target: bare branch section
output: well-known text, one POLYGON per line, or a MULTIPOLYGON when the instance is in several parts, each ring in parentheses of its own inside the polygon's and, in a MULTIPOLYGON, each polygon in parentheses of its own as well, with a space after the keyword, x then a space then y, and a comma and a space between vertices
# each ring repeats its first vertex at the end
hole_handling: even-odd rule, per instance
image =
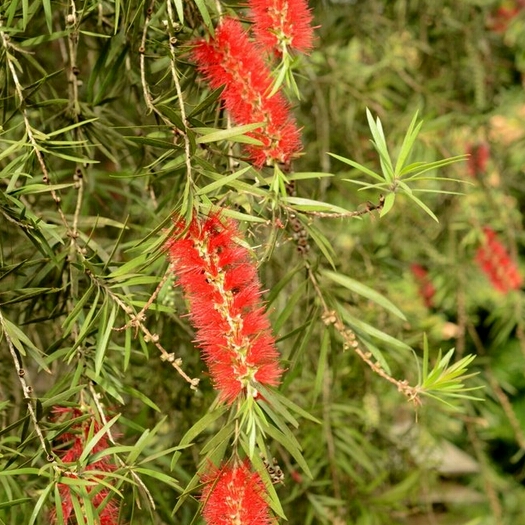
MULTIPOLYGON (((107 427, 106 434, 109 440, 113 445, 117 445, 110 426, 107 426, 108 422, 104 408, 100 400, 100 394, 95 389, 92 383, 90 383, 89 388, 100 418, 103 423, 107 427)), ((156 506, 151 493, 142 480, 120 457, 116 454, 116 458, 119 465, 129 471, 134 480, 144 493, 152 509, 156 509, 156 506)), ((139 508, 140 508, 140 502, 136 501, 139 508)))
POLYGON ((411 386, 407 380, 400 380, 393 377, 385 371, 380 362, 373 359, 373 355, 369 352, 363 350, 360 346, 355 332, 345 325, 336 311, 329 308, 324 298, 323 294, 316 277, 309 265, 307 265, 308 276, 312 283, 323 308, 322 320, 326 326, 333 325, 343 339, 345 349, 353 349, 356 353, 371 369, 375 373, 387 381, 396 386, 399 391, 417 406, 421 405, 420 390, 417 386, 411 386))
POLYGON ((40 442, 42 449, 45 453, 48 461, 53 461, 55 456, 45 439, 43 431, 39 424, 35 408, 33 405, 33 389, 30 385, 27 379, 28 375, 23 365, 22 359, 14 344, 1 311, 0 312, 0 324, 2 328, 3 335, 5 339, 14 364, 15 369, 23 394, 25 402, 26 401, 29 414, 36 434, 40 442))
MULTIPOLYGON (((11 44, 9 34, 2 30, 3 22, 0 17, 0 37, 2 42, 9 71, 15 87, 15 91, 18 99, 21 114, 24 122, 25 132, 42 172, 42 179, 45 184, 50 184, 50 176, 44 158, 41 147, 39 145, 29 119, 28 112, 26 106, 26 100, 23 92, 24 90, 17 73, 13 55, 11 53, 17 49, 11 44)), ((50 193, 57 206, 58 212, 67 232, 69 237, 73 238, 73 233, 61 208, 61 198, 55 190, 51 187, 50 193)))

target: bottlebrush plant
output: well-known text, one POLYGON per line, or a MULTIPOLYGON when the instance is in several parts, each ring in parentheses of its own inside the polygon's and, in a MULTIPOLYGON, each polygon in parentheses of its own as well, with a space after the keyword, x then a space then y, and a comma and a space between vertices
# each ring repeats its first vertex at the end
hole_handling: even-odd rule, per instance
POLYGON ((280 93, 271 94, 271 72, 261 57, 260 52, 255 43, 250 40, 238 20, 226 18, 215 31, 215 38, 210 42, 204 41, 196 42, 193 55, 200 71, 209 81, 212 88, 224 87, 221 96, 225 107, 237 124, 263 123, 263 127, 257 129, 247 134, 263 144, 247 146, 248 153, 255 166, 260 167, 267 163, 280 162, 288 165, 293 157, 301 148, 299 131, 291 116, 286 102, 280 93))
POLYGON ((70 430, 59 437, 65 444, 58 453, 62 463, 72 465, 70 472, 64 472, 63 481, 57 484, 61 505, 52 515, 52 523, 66 523, 74 518, 78 522, 82 522, 85 515, 91 514, 95 520, 104 525, 112 525, 118 523, 119 505, 110 491, 111 483, 104 479, 104 474, 117 470, 117 466, 104 453, 109 447, 108 437, 104 431, 100 432, 102 427, 89 412, 85 418, 79 408, 56 407, 53 411, 62 421, 72 425, 70 430), (70 480, 85 480, 86 484, 76 493, 75 484, 66 483, 70 480), (97 453, 100 453, 100 460, 93 460, 97 453), (81 464, 88 460, 86 466, 81 464))
POLYGON ((204 220, 193 219, 187 228, 183 221, 178 221, 172 239, 168 242, 167 249, 174 273, 178 275, 190 304, 190 316, 197 330, 197 340, 203 351, 212 380, 221 400, 232 403, 241 396, 258 397, 258 384, 276 386, 282 374, 269 321, 260 300, 261 292, 255 266, 250 260, 247 250, 234 239, 241 234, 233 220, 224 221, 218 216, 211 216, 204 220))
POLYGON ((477 250, 475 258, 481 269, 487 276, 495 289, 503 293, 518 289, 522 286, 523 278, 516 264, 511 258, 508 252, 499 239, 495 231, 489 227, 483 228, 484 238, 481 245, 477 250))
POLYGON ((516 283, 519 275, 521 187, 517 158, 505 157, 512 136, 519 156, 518 108, 495 114, 490 105, 511 96, 508 50, 485 22, 493 7, 452 3, 442 13, 435 5, 379 0, 353 3, 259 0, 229 4, 205 0, 87 1, 7 0, 0 5, 0 419, 0 524, 106 525, 380 523, 439 522, 442 507, 448 522, 520 520, 512 506, 523 494, 516 475, 506 471, 496 482, 492 452, 504 438, 523 448, 519 403, 520 378, 511 374, 525 354, 520 285, 510 294, 486 293, 473 270, 472 254, 478 249, 481 224, 493 224, 504 233, 506 258, 495 259, 495 236, 482 255, 490 275, 516 283), (485 150, 473 150, 475 177, 464 153, 474 137, 490 146, 490 173, 485 173, 485 150), (465 501, 447 501, 441 488, 452 483, 465 501), (455 453, 456 479, 439 457, 455 453))

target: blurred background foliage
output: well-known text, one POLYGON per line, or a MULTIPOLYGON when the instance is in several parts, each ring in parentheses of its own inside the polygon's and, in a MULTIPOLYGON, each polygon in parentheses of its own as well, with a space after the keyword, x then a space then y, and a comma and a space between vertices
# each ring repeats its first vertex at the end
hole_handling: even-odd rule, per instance
MULTIPOLYGON (((421 197, 439 219, 439 224, 401 195, 387 217, 372 211, 361 218, 322 218, 280 202, 270 190, 271 171, 258 173, 243 160, 236 143, 205 140, 206 129, 226 129, 227 118, 189 60, 189 43, 205 33, 204 13, 217 23, 217 6, 212 2, 6 0, 0 7, 0 112, 0 311, 2 324, 0 354, 0 524, 47 523, 58 496, 54 488, 59 470, 48 458, 68 425, 52 416, 54 406, 88 406, 102 424, 121 413, 114 427, 115 485, 122 492, 121 523, 192 524, 199 505, 190 497, 173 513, 178 498, 195 474, 203 444, 222 429, 223 420, 211 421, 174 463, 171 456, 187 431, 207 412, 215 397, 195 347, 181 291, 174 287, 162 249, 173 213, 217 204, 242 221, 258 261, 269 310, 287 371, 279 392, 321 421, 302 420, 293 430, 314 478, 310 480, 281 443, 270 447, 285 475, 284 484, 275 486, 290 524, 525 524, 525 379, 524 292, 499 293, 474 262, 484 226, 494 229, 520 267, 525 244, 522 216, 525 205, 525 10, 520 2, 484 0, 384 0, 311 2, 317 27, 316 48, 298 64, 295 73, 301 96, 292 108, 303 131, 304 155, 293 164, 295 172, 324 172, 334 176, 296 180, 295 195, 353 211, 377 205, 381 196, 347 181, 367 178, 327 153, 338 154, 378 170, 377 156, 371 145, 365 109, 380 117, 391 149, 399 146, 416 111, 424 121, 412 159, 429 162, 470 152, 470 160, 446 167, 437 174, 460 182, 433 180, 416 183, 413 189, 437 190, 421 197), (482 386, 483 401, 457 400, 452 407, 426 397, 417 407, 346 348, 335 328, 322 322, 323 303, 344 313, 363 347, 385 363, 394 377, 416 385, 425 332, 428 336, 431 361, 455 347, 457 358, 476 353, 469 386, 482 386), (377 291, 402 310, 405 320, 330 277, 332 270, 377 291), (203 378, 196 392, 161 356, 156 345, 176 354, 189 377, 203 378), (162 289, 139 324, 133 321, 161 282, 162 289), (309 253, 298 251, 296 229, 308 233, 309 253), (247 171, 227 184, 207 185, 243 167, 247 171)), ((242 14, 242 2, 222 3, 223 11, 242 14)))

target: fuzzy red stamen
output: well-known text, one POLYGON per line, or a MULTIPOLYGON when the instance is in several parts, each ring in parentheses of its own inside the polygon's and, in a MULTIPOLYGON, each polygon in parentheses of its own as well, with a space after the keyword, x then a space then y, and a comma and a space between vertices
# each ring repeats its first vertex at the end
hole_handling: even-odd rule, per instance
MULTIPOLYGON (((62 452, 61 459, 64 463, 76 463, 82 454, 90 434, 90 430, 92 425, 92 435, 96 434, 102 427, 92 416, 73 425, 70 431, 59 436, 62 442, 71 444, 62 452)), ((103 525, 116 525, 118 522, 119 506, 112 498, 102 507, 109 494, 109 490, 105 488, 95 492, 93 486, 87 486, 86 491, 90 493, 93 506, 98 512, 98 524, 103 525)), ((94 481, 94 475, 85 474, 91 471, 113 472, 118 467, 110 461, 109 456, 105 456, 99 460, 88 464, 82 470, 66 472, 66 476, 76 478, 83 478, 87 477, 90 481, 94 481)), ((64 483, 58 484, 61 501, 64 523, 69 523, 69 518, 74 519, 74 508, 72 500, 71 485, 64 483)), ((78 408, 62 407, 56 407, 53 412, 61 419, 75 419, 87 414, 78 408)), ((109 448, 108 438, 103 435, 92 448, 91 455, 109 448)), ((56 523, 57 516, 55 512, 51 517, 52 523, 56 523)))
POLYGON ((506 249, 499 240, 496 233, 490 227, 484 227, 484 233, 485 237, 482 245, 478 248, 475 259, 482 270, 488 277, 495 289, 503 293, 507 293, 512 290, 518 289, 522 286, 523 279, 517 265, 511 258, 506 249))
POLYGON ((256 270, 247 248, 239 244, 240 233, 235 222, 213 215, 203 220, 193 219, 186 230, 184 221, 177 221, 173 238, 166 244, 172 267, 190 303, 190 317, 197 330, 197 342, 202 350, 215 387, 219 391, 222 400, 231 403, 242 393, 252 396, 257 396, 257 384, 277 385, 283 370, 278 366, 278 355, 268 319, 260 301, 261 289, 256 270))
POLYGON ((244 462, 232 466, 225 464, 219 468, 214 468, 201 480, 206 484, 200 499, 203 503, 202 514, 207 524, 214 525, 236 525, 240 524, 261 525, 269 525, 273 523, 269 509, 269 504, 265 497, 265 486, 259 474, 250 470, 248 462, 244 462))
POLYGON ((427 308, 431 308, 433 305, 433 298, 436 292, 435 288, 430 279, 427 269, 416 263, 411 264, 411 271, 417 282, 419 290, 419 296, 423 299, 424 303, 427 308))
POLYGON ((258 42, 269 51, 281 51, 285 48, 290 48, 302 52, 306 52, 312 48, 313 39, 312 16, 306 0, 249 0, 248 4, 251 10, 251 17, 253 21, 253 32, 258 42))
POLYGON ((236 123, 240 125, 262 122, 263 126, 248 134, 262 142, 262 146, 246 145, 246 150, 252 161, 258 167, 275 162, 289 163, 301 148, 300 135, 294 120, 290 115, 289 106, 280 92, 270 96, 272 81, 270 72, 263 60, 260 51, 248 37, 238 20, 226 18, 215 31, 215 39, 208 41, 202 40, 196 43, 193 53, 193 57, 197 64, 200 72, 206 77, 212 88, 224 87, 221 95, 224 105, 236 123))

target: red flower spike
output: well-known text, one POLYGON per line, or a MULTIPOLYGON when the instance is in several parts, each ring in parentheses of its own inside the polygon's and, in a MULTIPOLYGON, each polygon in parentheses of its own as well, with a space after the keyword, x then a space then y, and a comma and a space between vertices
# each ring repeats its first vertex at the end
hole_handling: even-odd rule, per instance
POLYGON ((496 233, 489 227, 483 228, 484 238, 482 245, 478 249, 476 253, 475 259, 482 270, 487 276, 495 289, 503 293, 507 293, 512 290, 519 289, 523 282, 523 278, 516 264, 510 257, 506 249, 499 240, 496 233))
POLYGON ((219 391, 221 400, 231 403, 242 394, 257 396, 257 384, 278 385, 282 371, 278 364, 278 355, 268 319, 260 301, 261 287, 248 250, 235 240, 241 236, 236 224, 233 220, 220 219, 216 214, 203 220, 193 219, 186 230, 184 221, 176 222, 174 237, 168 241, 166 247, 173 271, 178 275, 178 280, 190 304, 190 318, 197 331, 196 340, 201 349, 215 388, 219 391))
POLYGON ((417 282, 419 289, 419 296, 423 299, 424 303, 427 308, 431 308, 433 305, 433 298, 435 294, 436 290, 429 277, 428 272, 424 267, 417 263, 413 263, 410 268, 417 282))
POLYGON ((213 88, 224 87, 221 96, 224 105, 238 125, 262 122, 264 126, 247 134, 263 142, 262 146, 246 145, 246 150, 252 162, 259 167, 267 163, 280 162, 288 164, 301 148, 299 131, 289 111, 289 106, 280 92, 270 96, 272 81, 270 72, 263 60, 259 49, 248 37, 239 21, 231 18, 225 18, 215 31, 215 39, 209 41, 201 40, 197 42, 192 54, 198 68, 213 88))
POLYGON ((204 520, 210 525, 270 525, 275 523, 270 514, 269 504, 265 497, 265 486, 259 474, 250 470, 248 462, 245 461, 231 466, 227 464, 217 468, 212 468, 210 472, 202 478, 205 487, 200 498, 203 504, 202 513, 204 520))
POLYGON ((481 175, 485 174, 488 161, 490 157, 490 150, 488 144, 485 142, 480 142, 476 144, 471 144, 467 146, 467 153, 469 156, 467 163, 467 169, 470 177, 477 178, 481 175))
MULTIPOLYGON (((83 452, 88 439, 91 425, 93 425, 93 435, 97 433, 102 427, 94 418, 90 417, 77 424, 73 425, 70 431, 61 435, 59 439, 65 443, 72 442, 68 449, 62 454, 61 459, 64 463, 76 463, 83 452)), ((110 491, 105 488, 98 491, 92 498, 92 503, 98 512, 98 524, 103 525, 114 525, 118 524, 119 506, 114 500, 109 500, 102 509, 102 505, 110 491)), ((63 483, 58 483, 62 506, 62 512, 65 524, 74 518, 74 511, 70 485, 63 483)), ((84 472, 92 470, 111 472, 118 468, 109 460, 107 455, 103 458, 86 466, 83 472, 73 473, 65 473, 66 476, 75 477, 80 477, 84 472)), ((58 407, 52 411, 61 419, 74 419, 86 414, 80 408, 58 407)), ((91 455, 109 448, 109 444, 106 436, 104 434, 92 448, 91 455)), ((56 523, 57 517, 54 511, 51 517, 51 523, 56 523)), ((89 494, 92 490, 92 486, 85 487, 89 494)))
POLYGON ((308 6, 307 0, 249 0, 248 4, 251 10, 251 18, 253 22, 253 31, 257 41, 269 51, 275 51, 282 52, 283 48, 290 48, 301 52, 305 52, 311 49, 313 41, 312 14, 308 6))
POLYGON ((513 20, 525 7, 525 2, 522 0, 512 0, 503 3, 493 14, 488 23, 489 28, 496 33, 504 33, 509 27, 513 20))

